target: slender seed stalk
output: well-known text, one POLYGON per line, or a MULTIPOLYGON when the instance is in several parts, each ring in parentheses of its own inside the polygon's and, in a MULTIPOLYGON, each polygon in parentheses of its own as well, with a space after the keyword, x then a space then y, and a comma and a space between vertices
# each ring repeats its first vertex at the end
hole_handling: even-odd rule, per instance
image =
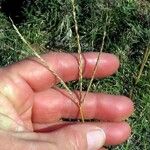
MULTIPOLYGON (((150 45, 149 47, 150 44, 150 43, 149 43, 144 54, 143 60, 138 74, 136 79, 134 85, 135 86, 137 85, 142 75, 142 73, 146 63, 147 63, 148 59, 150 55, 150 45)), ((130 91, 129 94, 129 96, 132 100, 133 95, 133 91, 135 87, 133 87, 130 91)))
POLYGON ((83 124, 85 122, 84 113, 82 108, 82 104, 80 104, 79 111, 81 116, 81 120, 83 124))
POLYGON ((95 66, 94 65, 94 70, 89 84, 87 90, 82 99, 82 102, 83 104, 86 97, 89 92, 94 79, 98 66, 98 63, 100 59, 100 56, 103 50, 106 36, 106 31, 104 31, 103 35, 102 44, 99 52, 98 55, 95 66))
MULTIPOLYGON (((81 103, 84 103, 86 97, 89 92, 94 79, 98 66, 98 65, 100 58, 101 54, 103 51, 105 42, 106 34, 106 27, 105 25, 105 29, 104 29, 102 41, 100 51, 99 51, 95 66, 94 65, 94 70, 89 84, 86 92, 82 98, 81 103)), ((107 13, 106 20, 106 24, 107 26, 108 19, 108 15, 107 13)))
POLYGON ((77 99, 76 101, 76 99, 73 95, 73 93, 66 84, 63 80, 56 72, 52 70, 48 63, 37 53, 27 41, 21 34, 13 22, 14 21, 10 18, 11 21, 14 29, 15 29, 16 33, 18 34, 21 39, 28 47, 33 53, 35 56, 36 57, 40 60, 42 65, 46 68, 55 76, 56 76, 56 77, 67 91, 71 97, 70 100, 77 106, 78 106, 78 102, 79 103, 77 99))
POLYGON ((147 63, 148 59, 150 55, 150 47, 147 47, 144 55, 143 62, 142 62, 140 70, 135 82, 135 86, 139 81, 141 76, 146 63, 147 63))
POLYGON ((79 32, 77 18, 76 13, 76 9, 75 0, 71 0, 72 4, 72 11, 75 25, 75 29, 77 41, 78 50, 79 60, 78 62, 79 64, 78 68, 79 66, 79 82, 80 86, 79 89, 80 93, 78 101, 79 101, 79 105, 78 106, 81 118, 82 123, 86 122, 85 121, 84 117, 84 113, 82 109, 82 97, 83 81, 83 65, 82 60, 82 56, 81 52, 82 53, 80 41, 80 37, 79 32))
POLYGON ((73 10, 72 11, 75 25, 75 29, 77 41, 78 51, 79 59, 79 63, 78 61, 79 65, 79 76, 80 90, 80 99, 79 99, 81 103, 82 95, 82 90, 83 84, 82 86, 83 82, 83 67, 82 58, 82 54, 80 53, 82 53, 80 41, 80 37, 79 32, 77 18, 76 13, 76 9, 75 0, 71 0, 72 4, 72 8, 73 10))

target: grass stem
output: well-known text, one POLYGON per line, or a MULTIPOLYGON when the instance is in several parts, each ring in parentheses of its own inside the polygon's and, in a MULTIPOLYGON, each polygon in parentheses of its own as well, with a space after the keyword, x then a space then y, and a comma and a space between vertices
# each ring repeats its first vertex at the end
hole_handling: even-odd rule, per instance
POLYGON ((85 122, 84 113, 82 107, 82 103, 81 105, 80 103, 79 110, 81 116, 81 120, 83 124, 85 122))
POLYGON ((142 73, 144 69, 145 65, 147 62, 150 55, 150 45, 149 47, 150 44, 148 44, 148 45, 144 54, 143 60, 138 74, 135 81, 133 88, 131 89, 129 93, 129 96, 132 100, 133 96, 133 91, 135 87, 138 83, 139 82, 142 75, 142 73))
POLYGON ((79 77, 80 91, 80 99, 79 100, 83 99, 82 98, 82 90, 83 84, 82 86, 83 82, 83 74, 82 76, 83 72, 83 68, 82 57, 82 53, 80 41, 80 37, 79 32, 77 19, 76 10, 75 0, 71 0, 72 2, 72 9, 74 10, 72 10, 75 26, 76 35, 77 41, 78 51, 79 59, 79 63, 78 61, 79 65, 79 77))
POLYGON ((146 63, 147 63, 148 59, 150 55, 150 48, 149 45, 146 49, 144 56, 143 61, 141 65, 140 70, 135 82, 135 86, 139 81, 141 76, 146 63))
POLYGON ((78 102, 74 96, 73 97, 73 93, 66 84, 63 80, 56 72, 52 70, 48 63, 37 53, 27 41, 21 34, 13 22, 14 21, 10 18, 11 21, 14 28, 16 32, 24 43, 28 46, 31 51, 32 49, 32 51, 35 56, 36 57, 41 61, 42 65, 46 68, 55 76, 56 76, 56 77, 67 91, 71 97, 71 99, 70 99, 74 104, 78 106, 78 102))
MULTIPOLYGON (((105 29, 104 29, 102 41, 100 51, 99 51, 95 66, 94 65, 94 70, 89 84, 86 92, 82 98, 81 103, 84 103, 86 97, 89 92, 94 79, 97 69, 101 54, 104 48, 105 41, 106 35, 106 27, 105 25, 105 29)), ((106 26, 107 24, 108 18, 108 14, 106 17, 106 26)))

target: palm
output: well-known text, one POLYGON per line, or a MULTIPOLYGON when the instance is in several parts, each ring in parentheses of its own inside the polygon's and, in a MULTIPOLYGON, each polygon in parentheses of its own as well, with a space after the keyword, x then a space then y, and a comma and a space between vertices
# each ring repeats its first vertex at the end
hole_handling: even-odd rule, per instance
MULTIPOLYGON (((4 115, 7 115, 4 117, 10 117, 5 119, 9 121, 10 126, 6 126, 6 129, 16 130, 20 129, 21 126, 24 127, 24 130, 29 129, 29 130, 33 130, 32 121, 31 122, 32 114, 33 103, 34 93, 29 86, 28 88, 26 83, 25 85, 25 81, 19 78, 17 78, 17 80, 12 81, 9 77, 10 72, 7 72, 7 70, 3 70, 3 73, 7 76, 1 76, 1 98, 4 97, 3 100, 8 100, 3 104, 2 102, 2 106, 6 112, 5 113, 4 115), (20 84, 16 84, 15 82, 18 82, 19 80, 20 84)), ((1 115, 3 115, 3 111, 2 110, 1 115)), ((12 77, 14 77, 13 75, 12 77)), ((5 129, 5 126, 4 127, 5 129)))

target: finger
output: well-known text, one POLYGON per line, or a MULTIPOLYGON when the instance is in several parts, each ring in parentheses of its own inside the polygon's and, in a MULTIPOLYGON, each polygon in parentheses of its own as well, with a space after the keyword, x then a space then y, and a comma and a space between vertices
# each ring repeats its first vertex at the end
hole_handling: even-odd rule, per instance
MULTIPOLYGON (((34 123, 50 123, 55 122, 61 119, 62 118, 78 118, 79 116, 79 110, 77 106, 73 103, 71 101, 67 95, 67 92, 64 90, 60 90, 50 89, 36 94, 35 97, 33 108, 33 114, 32 118, 34 123)), ((124 96, 118 96, 106 94, 94 93, 89 93, 86 98, 84 102, 82 107, 85 119, 96 119, 106 121, 120 121, 127 118, 132 114, 134 109, 133 106, 133 102, 128 98, 124 96)))
MULTIPOLYGON (((54 85, 57 81, 55 76, 49 71, 39 63, 38 64, 39 60, 35 59, 31 59, 29 60, 25 60, 12 66, 7 68, 10 72, 10 74, 19 74, 35 91, 38 91, 42 89, 46 89, 54 85)), ((60 53, 50 53, 42 56, 47 62, 53 71, 54 71, 65 81, 69 81, 78 79, 78 65, 77 56, 74 54, 60 53)), ((98 68, 96 72, 95 77, 105 77, 110 75, 117 71, 117 70, 119 66, 119 62, 118 58, 114 55, 106 53, 102 53, 98 64, 98 68)), ((84 60, 83 75, 85 78, 89 78, 93 75, 92 74, 97 59, 98 53, 88 52, 90 53, 84 53, 83 56, 84 60)))
POLYGON ((94 126, 82 125, 71 125, 73 126, 68 126, 57 131, 53 132, 53 135, 50 135, 52 142, 56 142, 58 144, 56 144, 59 148, 57 149, 61 149, 61 148, 63 144, 64 150, 71 150, 76 149, 76 150, 80 149, 85 150, 95 150, 99 149, 104 145, 106 138, 106 136, 103 130, 100 128, 94 126))
MULTIPOLYGON (((98 122, 94 123, 93 122, 89 123, 84 123, 76 124, 77 126, 81 126, 80 125, 84 127, 85 129, 86 127, 86 125, 99 127, 100 128, 105 132, 106 138, 105 145, 116 145, 120 144, 124 142, 130 137, 131 133, 131 129, 129 125, 127 123, 123 122, 119 123, 109 122, 98 122)), ((34 124, 35 131, 41 132, 45 132, 45 133, 50 131, 51 132, 56 131, 60 129, 64 130, 65 125, 62 124, 61 126, 57 127, 56 126, 54 127, 50 125, 47 124, 47 128, 45 124, 41 125, 43 124, 36 124, 35 126, 34 124), (52 129, 53 127, 53 131, 52 129)), ((74 124, 70 125, 67 124, 66 126, 74 126, 74 124)), ((79 130, 78 130, 79 132, 81 131, 79 130)))
POLYGON ((129 125, 127 125, 129 124, 125 122, 117 123, 111 123, 105 122, 107 123, 103 123, 97 126, 103 129, 106 135, 106 140, 105 145, 116 145, 121 144, 127 140, 131 135, 131 129, 129 125))
POLYGON ((14 134, 15 137, 30 141, 42 141, 46 143, 49 143, 49 145, 47 148, 47 150, 52 150, 50 149, 57 150, 61 150, 59 149, 66 150, 76 150, 80 149, 85 150, 97 150, 103 146, 105 142, 106 136, 104 132, 101 128, 95 126, 89 125, 70 125, 59 129, 52 132, 46 133, 36 133, 38 134, 33 133, 29 134, 30 133, 23 133, 14 134))
MULTIPOLYGON (((21 132, 14 132, 10 133, 2 131, 0 131, 0 149, 6 150, 10 149, 25 150, 29 150, 33 149, 40 150, 60 150, 58 149, 66 150, 70 150, 74 149, 79 146, 80 146, 79 144, 76 146, 69 142, 74 142, 74 144, 76 144, 76 141, 78 141, 78 139, 76 140, 77 139, 72 138, 72 140, 66 141, 65 140, 65 137, 58 138, 56 135, 54 140, 51 140, 54 133, 52 134, 46 134, 48 135, 42 134, 31 133, 21 132), (60 141, 62 145, 62 148, 60 147, 60 141), (63 143, 61 142, 64 141, 66 142, 63 143), (69 145, 66 145, 67 144, 69 145)), ((81 135, 80 139, 82 139, 86 142, 81 144, 81 147, 83 144, 87 143, 88 145, 88 135, 89 137, 88 132, 92 133, 90 131, 94 128, 94 134, 95 132, 95 128, 98 129, 95 127, 93 127, 93 128, 88 126, 88 129, 86 129, 85 133, 78 134, 79 136, 81 135), (84 137, 86 139, 83 139, 84 137)), ((99 128, 100 132, 98 132, 98 136, 102 137, 101 136, 101 128, 100 130, 99 128)), ((63 135, 62 134, 64 135, 64 133, 61 134, 61 130, 56 133, 63 135)), ((65 133, 69 139, 69 133, 65 133)), ((66 129, 67 132, 69 131, 69 129, 68 130, 66 129)), ((74 129, 70 129, 71 132, 71 130, 75 130, 74 129)), ((102 144, 102 140, 100 138, 101 142, 102 144)), ((100 146, 100 145, 98 142, 98 146, 100 146)), ((104 150, 103 148, 99 150, 104 150)), ((95 146, 96 145, 92 146, 95 147, 95 146)), ((80 126, 79 129, 81 128, 80 126)), ((92 150, 94 150, 93 148, 92 150)))

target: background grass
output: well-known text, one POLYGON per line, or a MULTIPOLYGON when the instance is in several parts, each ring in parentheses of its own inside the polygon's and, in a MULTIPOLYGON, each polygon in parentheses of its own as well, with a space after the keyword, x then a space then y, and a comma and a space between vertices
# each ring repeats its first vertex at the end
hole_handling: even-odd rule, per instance
MULTIPOLYGON (((150 2, 145 0, 114 0, 116 1, 108 0, 77 0, 77 11, 78 15, 79 31, 81 38, 82 51, 95 51, 99 50, 102 38, 103 30, 107 13, 109 17, 109 22, 107 25, 107 35, 105 45, 105 52, 110 52, 115 54, 120 57, 121 65, 117 74, 111 77, 109 77, 103 80, 95 80, 92 86, 92 91, 106 92, 113 94, 121 94, 129 96, 130 90, 133 89, 133 102, 134 100, 136 110, 134 114, 129 120, 133 130, 132 136, 127 142, 120 146, 109 148, 115 150, 150 150, 150 58, 147 62, 141 76, 140 80, 137 85, 134 84, 136 76, 137 76, 144 56, 144 53, 150 41, 150 2)), ((0 0, 0 65, 3 66, 16 62, 30 55, 32 55, 13 29, 8 17, 11 16, 22 34, 39 52, 56 51, 74 52, 77 51, 77 45, 75 35, 71 4, 69 0, 37 0, 19 1, 0 0)), ((74 82, 68 85, 72 88, 78 88, 78 84, 74 82)), ((84 80, 84 90, 86 90, 88 84, 88 80, 84 80)))

